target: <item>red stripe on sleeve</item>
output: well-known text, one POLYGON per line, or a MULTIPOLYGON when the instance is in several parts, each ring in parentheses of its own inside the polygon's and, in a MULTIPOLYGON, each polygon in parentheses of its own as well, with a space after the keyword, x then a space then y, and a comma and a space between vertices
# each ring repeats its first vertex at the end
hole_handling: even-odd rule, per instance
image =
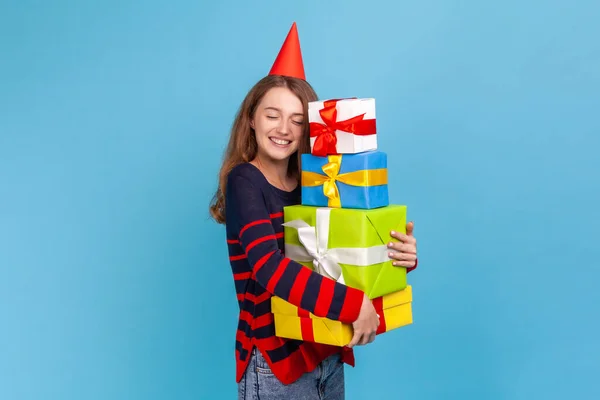
POLYGON ((307 282, 311 274, 311 270, 307 268, 302 268, 299 272, 291 289, 289 297, 288 302, 295 305, 300 304, 302 299, 307 282))
POLYGON ((354 288, 347 286, 346 290, 346 294, 339 318, 340 321, 346 323, 351 323, 355 322, 358 317, 362 304, 364 297, 364 292, 354 288))
POLYGON ((310 315, 309 311, 306 310, 299 307, 297 309, 297 313, 298 317, 305 318, 309 318, 310 316, 310 315))
POLYGON ((301 336, 304 341, 314 342, 314 332, 313 321, 310 317, 310 313, 308 311, 298 307, 297 312, 299 319, 300 317, 301 336))
POLYGON ((253 276, 256 276, 256 273, 265 265, 268 260, 275 252, 275 250, 268 253, 259 259, 254 266, 253 271, 253 276))
POLYGON ((320 316, 328 314, 330 308, 334 293, 335 286, 336 282, 331 279, 326 277, 322 277, 321 283, 318 297, 315 306, 315 310, 314 314, 320 316))
POLYGON ((287 258, 283 258, 282 260, 273 274, 269 280, 266 288, 269 292, 273 293, 275 287, 279 281, 291 259, 287 258))
POLYGON ((246 254, 254 247, 263 242, 275 239, 277 239, 276 235, 268 235, 260 238, 256 239, 249 244, 248 245, 246 248, 246 254))
POLYGON ((238 273, 234 274, 234 280, 242 280, 249 279, 251 276, 251 272, 245 272, 241 273, 238 273))
POLYGON ((240 254, 242 255, 230 256, 229 259, 231 261, 237 261, 248 258, 246 254, 240 254))
POLYGON ((300 322, 301 326, 301 328, 302 340, 310 342, 314 342, 315 341, 314 334, 313 322, 314 321, 309 318, 301 318, 300 322))
POLYGON ((239 244, 239 240, 235 239, 228 239, 227 242, 227 244, 239 244))
POLYGON ((273 219, 283 217, 283 212, 280 212, 276 213, 270 214, 270 218, 273 219))
POLYGON ((239 234, 240 238, 246 230, 254 226, 267 223, 271 224, 271 221, 269 220, 263 219, 265 220, 258 220, 251 222, 247 224, 240 230, 239 234))

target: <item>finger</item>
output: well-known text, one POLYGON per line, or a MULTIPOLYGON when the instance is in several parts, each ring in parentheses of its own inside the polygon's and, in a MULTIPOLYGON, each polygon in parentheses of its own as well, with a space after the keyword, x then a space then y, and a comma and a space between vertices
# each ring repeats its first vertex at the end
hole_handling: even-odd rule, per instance
POLYGON ((369 344, 369 335, 367 334, 363 334, 362 338, 360 342, 360 345, 363 346, 369 344))
POLYGON ((412 236, 413 234, 414 226, 414 222, 410 221, 406 226, 406 233, 408 236, 412 236))
POLYGON ((388 244, 388 248, 399 252, 410 253, 416 254, 416 246, 415 244, 396 242, 391 242, 389 243, 388 244))
POLYGON ((360 345, 364 345, 363 346, 369 343, 370 343, 370 336, 368 335, 363 335, 363 336, 360 342, 360 345))
POLYGON ((416 265, 416 261, 404 260, 406 261, 393 261, 392 264, 393 266, 400 267, 412 268, 413 267, 416 265))
POLYGON ((376 337, 376 333, 371 333, 373 334, 369 335, 369 343, 373 343, 375 341, 376 337))
POLYGON ((416 240, 414 236, 394 231, 391 231, 390 234, 392 237, 402 242, 407 243, 416 243, 416 240))
POLYGON ((403 252, 389 252, 388 254, 390 258, 400 261, 412 261, 416 260, 417 256, 415 251, 415 253, 409 252, 411 253, 403 252))
POLYGON ((347 346, 347 347, 352 348, 358 344, 362 338, 363 335, 360 333, 355 331, 355 332, 351 341, 347 346))

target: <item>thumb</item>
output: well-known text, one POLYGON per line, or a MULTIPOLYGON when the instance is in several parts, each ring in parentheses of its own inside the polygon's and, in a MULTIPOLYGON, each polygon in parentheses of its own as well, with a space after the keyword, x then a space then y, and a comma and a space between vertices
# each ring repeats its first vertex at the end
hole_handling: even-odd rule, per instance
POLYGON ((406 228, 406 233, 408 236, 412 236, 413 234, 414 224, 411 220, 411 222, 407 223, 406 228))

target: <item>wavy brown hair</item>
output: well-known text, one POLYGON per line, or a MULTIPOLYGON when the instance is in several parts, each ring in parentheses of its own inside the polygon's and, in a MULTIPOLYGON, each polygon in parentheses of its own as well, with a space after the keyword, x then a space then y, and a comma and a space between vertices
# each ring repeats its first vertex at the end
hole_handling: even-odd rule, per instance
POLYGON ((252 161, 257 156, 257 144, 254 131, 250 124, 258 105, 264 96, 273 87, 285 87, 292 91, 302 102, 304 111, 304 133, 297 152, 290 157, 288 168, 288 174, 300 180, 300 155, 310 151, 310 143, 308 117, 308 102, 317 100, 317 95, 309 83, 304 80, 287 76, 273 75, 268 75, 255 84, 247 94, 238 111, 232 126, 230 137, 223 159, 218 178, 218 187, 210 204, 209 210, 212 217, 217 223, 225 224, 225 190, 229 172, 239 164, 252 161))

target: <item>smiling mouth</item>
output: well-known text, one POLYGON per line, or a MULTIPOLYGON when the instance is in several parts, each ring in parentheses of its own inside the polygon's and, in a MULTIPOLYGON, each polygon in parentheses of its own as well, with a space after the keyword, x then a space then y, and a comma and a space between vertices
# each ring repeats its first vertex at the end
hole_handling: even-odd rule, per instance
POLYGON ((272 138, 271 136, 270 140, 274 143, 278 145, 285 146, 290 144, 292 142, 288 140, 287 140, 272 138))

